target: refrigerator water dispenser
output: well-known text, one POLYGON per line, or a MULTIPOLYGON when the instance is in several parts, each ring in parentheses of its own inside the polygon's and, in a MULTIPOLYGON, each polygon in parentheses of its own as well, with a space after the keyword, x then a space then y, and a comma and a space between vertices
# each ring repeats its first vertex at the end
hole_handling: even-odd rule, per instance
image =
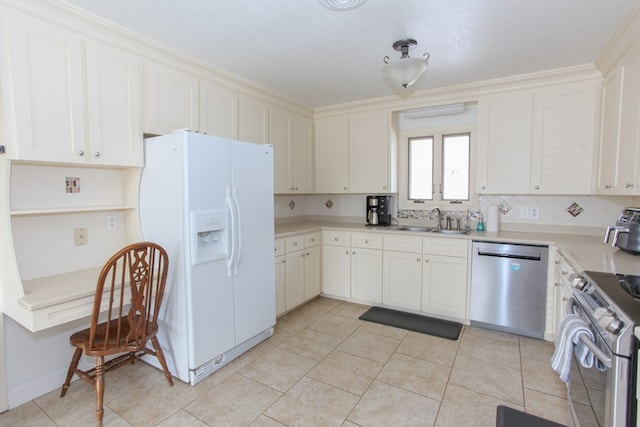
POLYGON ((227 233, 227 210, 206 210, 204 211, 191 211, 191 229, 192 241, 191 255, 192 265, 196 265, 227 258, 228 254, 227 233))

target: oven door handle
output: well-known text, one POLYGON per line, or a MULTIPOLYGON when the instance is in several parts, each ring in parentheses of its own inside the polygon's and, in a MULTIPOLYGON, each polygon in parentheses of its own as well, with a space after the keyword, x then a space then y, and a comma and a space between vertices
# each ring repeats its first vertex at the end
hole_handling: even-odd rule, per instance
MULTIPOLYGON (((612 367, 612 358, 607 356, 593 341, 583 334, 578 335, 579 340, 587 346, 587 347, 594 355, 606 368, 611 369, 612 367)), ((567 298, 567 313, 575 313, 574 308, 577 304, 577 303, 573 297, 567 298)))

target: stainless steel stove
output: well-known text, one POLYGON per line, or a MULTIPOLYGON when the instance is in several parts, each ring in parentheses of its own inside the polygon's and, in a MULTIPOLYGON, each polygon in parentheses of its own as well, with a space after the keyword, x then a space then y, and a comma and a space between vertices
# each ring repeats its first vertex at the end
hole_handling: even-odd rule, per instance
POLYGON ((594 335, 594 341, 585 342, 600 362, 591 368, 585 368, 575 361, 572 371, 569 392, 571 415, 575 426, 595 425, 608 427, 635 426, 637 418, 636 371, 638 348, 637 341, 634 336, 634 329, 640 322, 640 277, 597 272, 586 271, 572 279, 573 295, 567 306, 567 311, 577 314, 587 322, 594 335))

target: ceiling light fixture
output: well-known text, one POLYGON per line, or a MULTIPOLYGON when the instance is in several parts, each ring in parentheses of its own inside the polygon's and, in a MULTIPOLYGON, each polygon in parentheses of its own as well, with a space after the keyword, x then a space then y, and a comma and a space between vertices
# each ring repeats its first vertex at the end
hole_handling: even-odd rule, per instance
POLYGON ((442 116, 447 115, 459 114, 465 112, 466 108, 464 103, 458 103, 452 104, 433 106, 411 109, 404 111, 405 118, 412 119, 434 117, 442 116))
POLYGON ((417 45, 417 41, 412 39, 404 39, 395 42, 393 45, 394 50, 401 52, 401 56, 399 60, 391 62, 388 56, 383 57, 385 64, 383 68, 383 74, 394 83, 405 88, 414 84, 426 69, 431 54, 426 53, 421 57, 411 58, 408 52, 417 45))
POLYGON ((342 11, 354 9, 360 6, 366 2, 366 0, 319 0, 320 4, 325 7, 331 10, 342 11))

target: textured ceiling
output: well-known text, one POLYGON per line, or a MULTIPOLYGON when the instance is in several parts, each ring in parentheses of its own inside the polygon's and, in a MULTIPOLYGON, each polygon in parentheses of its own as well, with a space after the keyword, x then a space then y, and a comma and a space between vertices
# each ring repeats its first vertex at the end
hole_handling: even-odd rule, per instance
POLYGON ((414 37, 420 43, 410 54, 417 57, 428 51, 431 56, 426 74, 410 89, 423 90, 577 65, 593 63, 609 39, 637 0, 368 0, 361 8, 339 12, 328 10, 314 0, 64 0, 71 4, 228 71, 284 94, 311 108, 403 92, 385 82, 381 73, 384 56, 400 56, 391 47, 395 40, 414 37))

